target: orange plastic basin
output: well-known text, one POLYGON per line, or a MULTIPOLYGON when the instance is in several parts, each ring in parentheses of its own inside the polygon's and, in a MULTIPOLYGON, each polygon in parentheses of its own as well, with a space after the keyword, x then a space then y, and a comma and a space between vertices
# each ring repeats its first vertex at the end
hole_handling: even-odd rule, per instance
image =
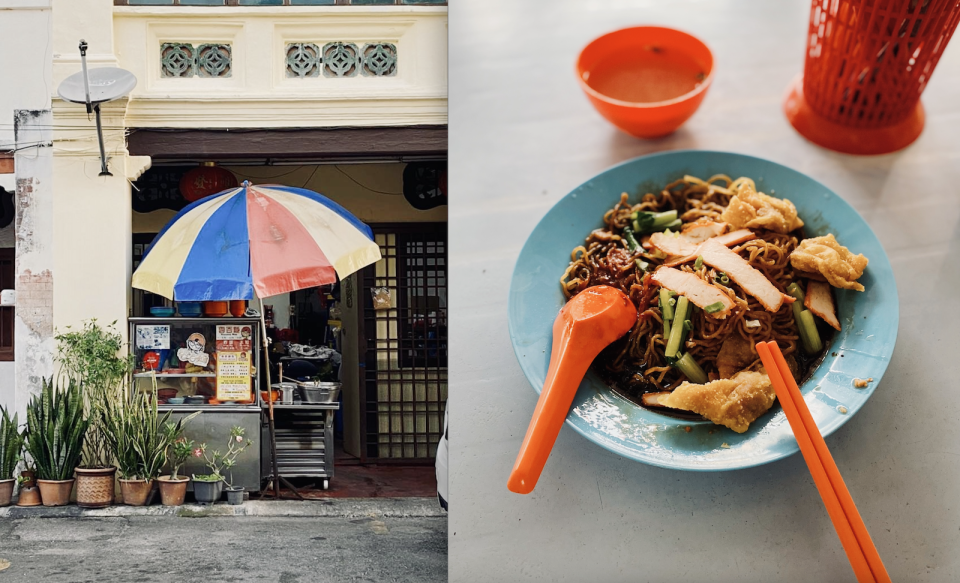
POLYGON ((692 116, 702 101, 712 81, 714 66, 713 54, 705 44, 694 36, 671 28, 647 26, 640 26, 611 32, 594 40, 581 51, 576 66, 578 79, 583 90, 599 113, 618 128, 636 137, 651 138, 662 137, 673 132, 692 116))

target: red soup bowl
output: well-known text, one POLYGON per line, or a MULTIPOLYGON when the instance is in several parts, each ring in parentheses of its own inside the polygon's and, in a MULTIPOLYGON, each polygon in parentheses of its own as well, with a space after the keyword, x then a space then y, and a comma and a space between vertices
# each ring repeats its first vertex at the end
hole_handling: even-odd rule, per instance
POLYGON ((577 75, 582 89, 598 112, 619 129, 635 137, 646 138, 662 137, 673 132, 692 116, 702 101, 713 79, 714 61, 712 52, 701 40, 687 33, 666 27, 642 26, 617 30, 595 39, 582 50, 576 64, 577 75))

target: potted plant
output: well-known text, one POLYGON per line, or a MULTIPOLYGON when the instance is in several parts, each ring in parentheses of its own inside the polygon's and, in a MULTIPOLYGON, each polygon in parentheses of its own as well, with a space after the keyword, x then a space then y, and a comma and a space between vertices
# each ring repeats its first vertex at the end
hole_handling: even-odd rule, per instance
POLYGON ((116 471, 104 431, 104 411, 106 402, 119 403, 124 397, 124 382, 132 365, 132 357, 119 357, 123 344, 122 337, 113 327, 116 321, 104 329, 93 319, 83 323, 79 330, 71 330, 68 325, 67 332, 55 336, 58 343, 58 361, 61 367, 61 372, 81 385, 84 398, 84 413, 89 423, 80 465, 76 468, 77 504, 84 507, 103 507, 112 504, 114 498, 116 471))
POLYGON ((195 443, 183 436, 184 427, 187 422, 201 412, 197 411, 176 423, 168 422, 164 425, 164 437, 167 444, 167 457, 171 467, 171 475, 158 477, 158 480, 162 504, 168 506, 177 506, 182 505, 185 497, 187 486, 190 481, 188 477, 179 475, 179 471, 192 454, 195 448, 195 443))
POLYGON ((135 392, 128 401, 116 403, 105 402, 104 421, 104 434, 110 450, 117 463, 123 501, 127 505, 141 506, 147 504, 155 479, 159 476, 166 461, 166 450, 167 444, 161 429, 171 416, 171 412, 165 413, 162 417, 158 415, 156 393, 135 392))
POLYGON ((31 471, 24 470, 17 479, 19 489, 19 493, 17 505, 23 507, 38 506, 42 503, 39 491, 31 471))
POLYGON ((232 469, 236 462, 236 458, 253 443, 244 437, 245 429, 239 426, 234 426, 230 432, 227 449, 224 454, 215 449, 210 456, 206 452, 206 444, 202 444, 194 450, 194 456, 203 458, 212 473, 203 475, 194 475, 194 492, 198 502, 202 504, 213 503, 220 499, 225 483, 229 503, 235 505, 242 504, 244 489, 233 485, 232 469), (224 476, 224 472, 229 473, 229 481, 224 476))
POLYGON ((20 459, 23 443, 23 438, 19 430, 18 418, 16 414, 11 418, 6 410, 0 405, 0 507, 8 506, 11 502, 14 486, 14 472, 20 459))
POLYGON ((42 380, 41 394, 32 397, 27 407, 26 447, 36 467, 41 497, 45 506, 58 506, 68 504, 74 483, 74 471, 80 460, 88 423, 83 414, 83 399, 80 384, 73 380, 55 389, 52 378, 42 380))

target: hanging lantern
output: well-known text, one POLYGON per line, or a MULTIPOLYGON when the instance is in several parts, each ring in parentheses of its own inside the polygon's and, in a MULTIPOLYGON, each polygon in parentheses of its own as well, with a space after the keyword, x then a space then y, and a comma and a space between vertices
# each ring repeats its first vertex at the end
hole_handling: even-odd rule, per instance
POLYGON ((200 166, 189 171, 181 178, 179 185, 180 192, 186 200, 192 202, 213 194, 238 186, 237 178, 228 170, 218 166, 213 162, 203 162, 200 166))

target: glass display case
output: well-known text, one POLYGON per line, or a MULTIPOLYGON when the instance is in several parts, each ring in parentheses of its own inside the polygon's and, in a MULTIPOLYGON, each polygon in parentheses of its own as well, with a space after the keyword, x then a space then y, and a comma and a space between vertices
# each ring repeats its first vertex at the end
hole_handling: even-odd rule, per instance
MULTIPOLYGON (((248 438, 258 439, 260 432, 260 399, 261 343, 259 318, 227 317, 197 318, 175 317, 129 318, 130 345, 134 356, 133 391, 156 392, 160 411, 172 411, 174 419, 198 410, 204 412, 189 423, 184 436, 198 443, 206 443, 210 449, 224 449, 232 426, 244 427, 248 438)), ((249 447, 237 460, 237 466, 233 469, 235 485, 254 491, 260 491, 260 447, 249 447)), ((186 475, 209 473, 200 461, 191 457, 184 469, 186 475)))

